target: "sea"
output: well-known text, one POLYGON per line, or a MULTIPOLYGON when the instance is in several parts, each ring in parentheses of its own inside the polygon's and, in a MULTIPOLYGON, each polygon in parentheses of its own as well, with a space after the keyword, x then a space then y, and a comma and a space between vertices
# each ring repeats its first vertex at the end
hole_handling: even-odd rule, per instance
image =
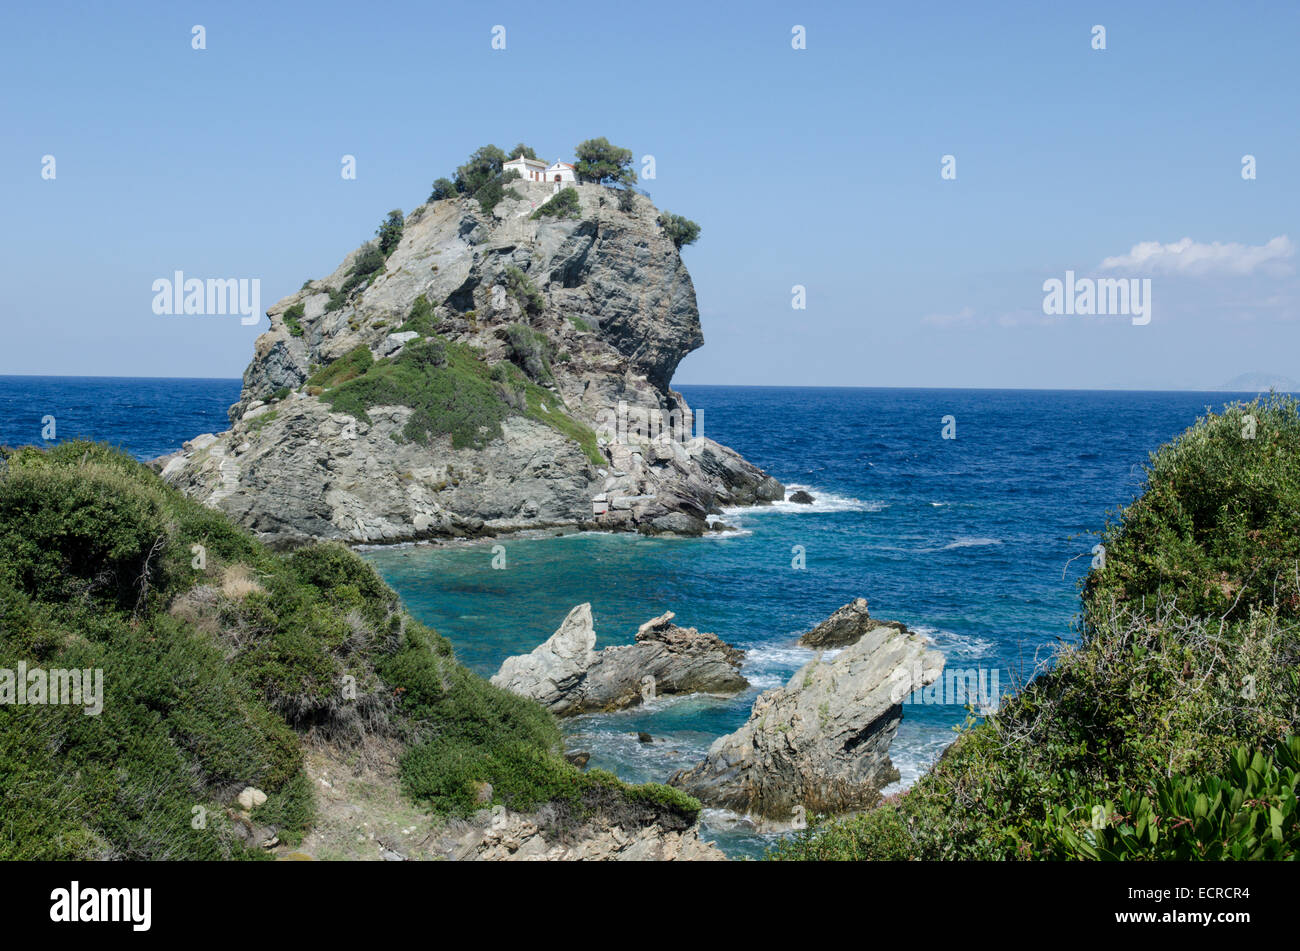
MULTIPOLYGON (((677 624, 712 632, 746 652, 743 670, 752 687, 735 697, 660 698, 626 711, 566 719, 567 749, 590 752, 590 766, 606 768, 631 781, 666 781, 676 770, 698 764, 713 741, 744 723, 759 692, 784 685, 815 653, 796 644, 798 637, 847 602, 864 597, 874 617, 900 621, 927 637, 978 695, 949 690, 909 697, 891 755, 901 777, 888 791, 906 788, 937 758, 956 730, 1025 682, 1077 635, 1078 585, 1109 516, 1140 493, 1148 454, 1212 409, 1255 393, 679 386, 703 418, 704 432, 815 500, 725 511, 726 532, 694 539, 589 532, 509 538, 448 545, 420 544, 362 550, 415 616, 450 638, 462 663, 489 677, 507 656, 527 652, 551 635, 574 605, 591 603, 600 647, 631 643, 638 625, 670 610, 677 624)), ((143 460, 174 451, 188 438, 226 428, 226 409, 239 398, 239 380, 0 377, 0 445, 43 444, 52 417, 54 439, 87 438, 116 444, 143 460)), ((776 840, 741 816, 706 809, 702 832, 732 856, 758 856, 776 840)))

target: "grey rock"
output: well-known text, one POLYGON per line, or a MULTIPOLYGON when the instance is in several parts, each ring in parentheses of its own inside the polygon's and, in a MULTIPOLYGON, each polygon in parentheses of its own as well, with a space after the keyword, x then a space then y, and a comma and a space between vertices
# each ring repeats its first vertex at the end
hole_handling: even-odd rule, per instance
POLYGON ((538 701, 560 715, 627 708, 661 695, 693 693, 734 694, 749 686, 739 671, 745 654, 712 634, 671 624, 674 614, 670 611, 640 626, 633 644, 594 651, 596 639, 589 603, 574 607, 556 632, 530 654, 508 657, 490 681, 495 685, 538 701))
POLYGON ((879 626, 891 627, 902 633, 908 632, 906 626, 900 622, 879 620, 871 617, 868 610, 868 601, 864 598, 858 598, 838 609, 828 618, 799 638, 799 645, 820 649, 844 647, 856 642, 867 632, 879 626))
POLYGON ((419 333, 412 331, 388 334, 380 346, 380 356, 389 357, 396 355, 409 341, 419 338, 419 333))
POLYGON ((464 861, 725 861, 726 857, 714 844, 700 840, 698 827, 675 828, 671 823, 650 822, 641 824, 634 821, 616 824, 600 815, 562 838, 548 833, 543 816, 504 811, 485 827, 476 825, 457 829, 441 839, 438 849, 449 858, 464 861))
POLYGON ((554 710, 567 706, 569 693, 582 682, 594 661, 596 636, 589 602, 573 608, 552 636, 528 654, 508 657, 491 680, 491 684, 538 701, 554 710))
POLYGON ((706 517, 728 506, 762 504, 785 498, 783 485, 732 451, 705 437, 652 439, 618 427, 619 404, 687 419, 691 408, 669 383, 681 359, 703 342, 693 285, 679 254, 642 202, 634 215, 620 211, 601 185, 579 184, 580 219, 531 221, 531 202, 549 199, 550 189, 541 183, 518 182, 523 199, 506 198, 489 219, 472 200, 447 200, 424 206, 409 217, 402 241, 379 273, 328 313, 329 288, 341 288, 358 252, 349 253, 334 272, 270 307, 271 329, 258 338, 228 430, 192 441, 181 453, 154 463, 171 485, 230 516, 273 546, 288 546, 313 538, 382 543, 565 526, 692 535, 705 531, 706 517), (280 389, 299 390, 313 371, 364 345, 380 357, 395 354, 413 338, 410 331, 395 333, 421 294, 434 306, 439 336, 477 350, 490 365, 510 358, 505 328, 524 319, 568 359, 553 361, 552 410, 592 429, 599 443, 599 462, 556 428, 522 415, 519 405, 484 449, 455 449, 446 435, 418 445, 403 438, 409 406, 373 407, 369 423, 333 411, 320 395, 299 391, 270 410, 248 413, 280 389), (501 304, 493 289, 504 284, 507 267, 523 270, 545 301, 541 314, 524 315, 512 298, 501 304), (301 336, 291 335, 282 314, 302 303, 301 336))
POLYGON ((869 806, 879 798, 879 790, 899 776, 887 754, 903 714, 901 702, 912 690, 933 682, 941 673, 944 656, 928 649, 923 637, 879 625, 829 661, 820 654, 794 674, 786 686, 762 693, 756 700, 749 720, 738 730, 713 742, 702 764, 674 775, 669 781, 705 803, 788 824, 801 814, 845 812, 869 806))
POLYGON ((787 501, 799 504, 811 504, 816 500, 811 494, 803 490, 797 490, 791 493, 787 501))

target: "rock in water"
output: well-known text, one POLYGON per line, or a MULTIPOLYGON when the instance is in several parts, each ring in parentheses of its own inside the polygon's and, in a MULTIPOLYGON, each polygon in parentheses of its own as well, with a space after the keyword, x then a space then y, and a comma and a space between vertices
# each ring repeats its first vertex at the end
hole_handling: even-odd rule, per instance
POLYGON ((858 598, 838 609, 828 618, 812 630, 802 635, 799 640, 799 645, 821 649, 843 647, 856 642, 866 633, 878 626, 892 627, 902 633, 908 632, 906 626, 900 622, 873 619, 868 613, 868 601, 864 598, 858 598))
POLYGON ((934 682, 942 671, 944 656, 929 649, 923 637, 881 624, 829 661, 819 656, 797 671, 786 686, 758 696, 748 722, 734 733, 715 740, 702 764, 674 775, 670 782, 704 802, 777 822, 792 822, 801 806, 807 814, 845 812, 869 806, 877 800, 881 788, 899 777, 887 754, 902 717, 901 701, 913 690, 934 682))
POLYGON ((590 603, 583 603, 572 609, 555 633, 530 653, 508 657, 491 680, 492 684, 538 701, 556 711, 563 708, 573 689, 581 684, 594 661, 596 637, 590 603))
POLYGON ((531 209, 552 197, 548 183, 516 181, 492 214, 470 197, 436 201, 414 210, 382 268, 368 275, 358 271, 365 250, 350 253, 333 272, 269 307, 271 328, 258 338, 227 433, 202 435, 155 464, 169 484, 228 515, 272 545, 291 545, 311 537, 374 543, 570 526, 698 536, 725 506, 769 503, 784 498, 784 486, 734 452, 699 434, 691 409, 670 382, 680 360, 703 343, 693 283, 675 246, 644 198, 625 211, 597 184, 574 185, 579 207, 575 217, 533 219, 531 209), (390 404, 363 406, 356 398, 337 401, 340 388, 368 373, 383 374, 396 360, 422 385, 380 387, 390 404), (453 408, 425 399, 435 383, 465 397, 453 408), (465 418, 481 419, 484 425, 467 431, 465 418))
POLYGON ((787 501, 800 504, 812 504, 815 500, 814 496, 803 490, 797 490, 790 495, 787 501))
POLYGON ((509 657, 491 679, 492 684, 539 701, 559 715, 620 709, 651 700, 656 696, 689 693, 737 693, 749 685, 739 672, 745 653, 723 642, 716 635, 671 624, 674 614, 670 611, 640 626, 633 645, 610 647, 596 653, 593 649, 596 639, 589 603, 574 608, 554 635, 529 654, 509 657))

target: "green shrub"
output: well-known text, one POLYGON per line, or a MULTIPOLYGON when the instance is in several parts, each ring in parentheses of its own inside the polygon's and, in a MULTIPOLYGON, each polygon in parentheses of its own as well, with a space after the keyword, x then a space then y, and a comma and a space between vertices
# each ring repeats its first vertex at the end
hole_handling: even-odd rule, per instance
POLYGON ((1042 834, 1034 845, 1051 850, 1059 858, 1102 860, 1262 860, 1293 859, 1300 854, 1300 811, 1297 807, 1297 789, 1300 784, 1300 737, 1291 737, 1271 756, 1237 747, 1228 763, 1227 775, 1155 777, 1150 790, 1121 789, 1118 805, 1112 802, 1059 805, 1049 809, 1042 834))
POLYGON ((577 190, 571 187, 566 187, 557 192, 554 196, 533 212, 530 218, 534 220, 548 216, 561 219, 573 217, 579 217, 581 212, 580 201, 577 190))
POLYGON ((517 179, 519 174, 513 170, 509 175, 492 179, 475 192, 473 196, 479 203, 484 214, 491 214, 496 206, 501 201, 508 197, 517 200, 523 197, 516 189, 504 187, 503 183, 517 179))
POLYGON ((546 335, 522 324, 512 323, 506 329, 506 339, 509 358, 522 369, 529 378, 538 383, 548 383, 554 381, 550 363, 555 351, 554 345, 546 335))
POLYGON ((375 361, 369 348, 362 344, 317 371, 307 379, 306 384, 310 387, 320 387, 325 388, 334 387, 364 374, 375 361))
POLYGON ((539 315, 545 309, 545 297, 535 286, 522 270, 514 266, 509 266, 505 269, 506 283, 506 290, 509 297, 514 300, 524 313, 529 316, 539 315))
MULTIPOLYGON (((288 556, 271 554, 222 515, 180 495, 129 456, 102 446, 70 440, 50 450, 0 451, 0 668, 34 665, 104 671, 102 712, 88 717, 78 707, 0 704, 0 793, 7 805, 0 827, 0 859, 259 859, 265 856, 242 845, 225 813, 232 796, 248 784, 266 791, 269 799, 251 815, 290 845, 299 844, 314 818, 314 793, 302 766, 301 741, 288 724, 348 743, 375 731, 402 741, 400 780, 410 795, 444 816, 476 809, 474 783, 491 783, 495 800, 521 809, 553 802, 552 821, 570 828, 601 811, 629 827, 654 820, 671 829, 693 822, 700 804, 672 789, 628 786, 597 770, 584 774, 562 759, 560 728, 546 708, 487 683, 456 663, 449 642, 405 614, 396 596, 354 552, 336 543, 309 545, 288 556), (221 595, 215 587, 225 568, 239 564, 258 584, 241 595, 221 595), (206 547, 206 567, 192 563, 192 544, 206 547), (339 689, 348 677, 358 693, 350 700, 339 689)), ((468 357, 449 345, 445 371, 468 357)))
POLYGON ((504 152, 497 147, 489 144, 477 149, 462 166, 457 168, 455 179, 457 188, 461 192, 474 195, 486 184, 500 175, 506 157, 504 152))
POLYGON ((425 337, 433 336, 438 320, 434 308, 425 294, 421 294, 415 300, 404 324, 399 328, 399 332, 415 331, 425 337))
POLYGON ((631 150, 611 145, 605 137, 586 140, 575 148, 575 173, 579 181, 612 184, 630 185, 636 181, 636 174, 631 168, 633 157, 631 150))
POLYGON ((698 238, 701 230, 698 224, 685 217, 665 212, 659 216, 658 222, 678 250, 687 245, 694 243, 698 238))
POLYGON ((397 358, 380 361, 363 374, 322 395, 335 409, 368 421, 367 408, 378 405, 401 405, 413 408, 403 432, 406 439, 426 443, 436 436, 449 435, 455 448, 480 448, 501 435, 500 423, 509 415, 509 408, 490 379, 488 370, 469 347, 433 339, 410 343, 397 358))
POLYGON ((396 249, 400 242, 404 229, 405 220, 401 209, 394 209, 389 212, 387 217, 376 230, 379 251, 385 259, 396 249))
POLYGON ((301 323, 305 310, 304 304, 298 303, 287 309, 282 316, 282 318, 288 330, 292 336, 302 337, 304 333, 301 323))
POLYGON ((356 288, 382 270, 385 257, 377 243, 367 242, 361 248, 347 273, 347 278, 338 292, 338 296, 336 300, 334 291, 330 291, 330 303, 325 307, 326 312, 336 311, 356 288))
POLYGON ((433 184, 431 193, 428 202, 434 202, 454 198, 458 194, 455 183, 449 179, 444 177, 436 179, 433 184))
POLYGON ((290 839, 303 831, 312 802, 293 790, 302 766, 298 741, 228 658, 221 642, 162 610, 201 576, 191 565, 191 544, 203 544, 212 567, 231 557, 266 566, 272 558, 222 516, 179 495, 126 455, 89 443, 68 442, 51 451, 7 452, 0 484, 0 667, 12 669, 21 661, 50 668, 103 670, 103 707, 96 717, 75 706, 0 706, 0 792, 8 804, 0 832, 0 858, 257 858, 240 845, 225 821, 222 806, 243 785, 256 785, 293 814, 279 830, 290 839), (199 810, 207 816, 203 829, 191 825, 199 810))
POLYGON ((157 585, 162 565, 157 546, 166 539, 166 515, 154 490, 139 490, 128 475, 115 468, 89 461, 74 467, 17 464, 12 459, 0 486, 0 577, 41 602, 97 603, 130 612, 145 600, 151 585, 157 585))

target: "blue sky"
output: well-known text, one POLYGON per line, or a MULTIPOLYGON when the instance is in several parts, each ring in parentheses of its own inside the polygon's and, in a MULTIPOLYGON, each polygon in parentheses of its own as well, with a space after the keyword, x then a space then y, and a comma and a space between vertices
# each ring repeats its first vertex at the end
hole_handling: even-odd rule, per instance
POLYGON ((155 316, 151 283, 178 270, 199 277, 260 277, 263 307, 333 269, 396 206, 409 211, 477 145, 528 142, 545 158, 570 158, 576 142, 600 134, 656 161, 657 179, 643 182, 659 206, 699 221, 703 236, 683 253, 696 284, 707 344, 683 362, 677 383, 824 385, 1198 388, 1256 370, 1300 378, 1300 107, 1300 3, 1265 3, 620 4, 558 17, 531 3, 249 3, 27 4, 6 10, 0 182, 4 341, 0 373, 238 377, 267 321, 155 316), (1151 278, 1152 321, 1043 314, 1043 281, 1066 274, 1151 278), (357 180, 340 178, 342 155, 356 155, 357 180), (205 26, 207 50, 191 49, 192 25, 205 26), (1242 180, 1242 155, 1255 155, 1257 179, 1242 180), (956 157, 956 180, 940 178, 942 156, 956 157), (491 49, 491 28, 506 26, 506 50, 491 49), (791 309, 792 286, 806 287, 807 309, 791 309), (807 49, 791 49, 793 25, 806 27, 807 49), (1106 27, 1106 50, 1091 48, 1095 24, 1106 27), (56 159, 56 179, 40 177, 45 154, 56 159))

